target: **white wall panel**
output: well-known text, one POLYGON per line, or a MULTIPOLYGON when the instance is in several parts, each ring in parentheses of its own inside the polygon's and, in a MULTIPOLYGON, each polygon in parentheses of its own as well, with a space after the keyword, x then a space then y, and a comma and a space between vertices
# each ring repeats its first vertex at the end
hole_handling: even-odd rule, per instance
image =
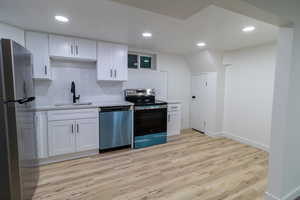
POLYGON ((3 38, 7 39, 11 39, 15 41, 24 46, 25 46, 24 31, 24 30, 17 28, 14 26, 9 25, 2 23, 0 23, 0 39, 3 38))
POLYGON ((253 48, 249 48, 236 51, 228 52, 224 55, 229 58, 233 64, 231 66, 226 68, 225 83, 224 117, 223 126, 223 132, 224 132, 234 138, 243 140, 266 149, 270 146, 271 121, 274 83, 275 69, 276 45, 272 44, 253 48))

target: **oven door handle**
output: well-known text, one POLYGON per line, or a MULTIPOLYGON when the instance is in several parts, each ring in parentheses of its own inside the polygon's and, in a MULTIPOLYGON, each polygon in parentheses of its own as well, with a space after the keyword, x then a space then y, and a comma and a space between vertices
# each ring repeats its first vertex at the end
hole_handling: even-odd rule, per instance
POLYGON ((135 106, 135 108, 133 109, 138 110, 152 110, 163 109, 167 108, 167 105, 161 105, 159 106, 135 106))

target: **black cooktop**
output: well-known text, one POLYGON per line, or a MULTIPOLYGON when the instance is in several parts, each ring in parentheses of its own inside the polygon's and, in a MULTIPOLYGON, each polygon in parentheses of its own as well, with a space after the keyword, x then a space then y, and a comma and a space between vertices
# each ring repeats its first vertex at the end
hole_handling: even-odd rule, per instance
POLYGON ((167 102, 162 101, 158 100, 154 100, 156 101, 148 102, 131 102, 134 103, 135 106, 146 106, 161 105, 167 105, 167 102))

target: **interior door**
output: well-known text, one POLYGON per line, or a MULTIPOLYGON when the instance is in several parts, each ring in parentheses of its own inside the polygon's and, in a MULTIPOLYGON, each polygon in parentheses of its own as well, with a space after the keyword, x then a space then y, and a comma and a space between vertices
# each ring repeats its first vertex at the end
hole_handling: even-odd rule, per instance
POLYGON ((203 132, 205 132, 206 120, 206 115, 207 87, 207 76, 208 75, 204 74, 202 75, 192 76, 191 81, 191 128, 203 132))

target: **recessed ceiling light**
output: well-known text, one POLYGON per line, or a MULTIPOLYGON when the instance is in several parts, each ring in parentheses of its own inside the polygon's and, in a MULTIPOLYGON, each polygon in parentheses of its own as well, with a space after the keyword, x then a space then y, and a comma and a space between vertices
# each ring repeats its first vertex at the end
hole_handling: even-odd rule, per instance
POLYGON ((146 38, 148 38, 152 37, 152 33, 148 32, 144 32, 143 34, 142 32, 142 36, 146 38))
POLYGON ((253 26, 248 26, 244 28, 243 27, 243 32, 251 32, 255 30, 256 28, 253 26))
POLYGON ((55 19, 60 22, 66 23, 70 21, 69 20, 67 17, 63 16, 61 16, 57 15, 56 17, 55 15, 55 19))
POLYGON ((201 42, 197 43, 198 48, 199 47, 203 47, 206 46, 206 43, 202 42, 201 42))

